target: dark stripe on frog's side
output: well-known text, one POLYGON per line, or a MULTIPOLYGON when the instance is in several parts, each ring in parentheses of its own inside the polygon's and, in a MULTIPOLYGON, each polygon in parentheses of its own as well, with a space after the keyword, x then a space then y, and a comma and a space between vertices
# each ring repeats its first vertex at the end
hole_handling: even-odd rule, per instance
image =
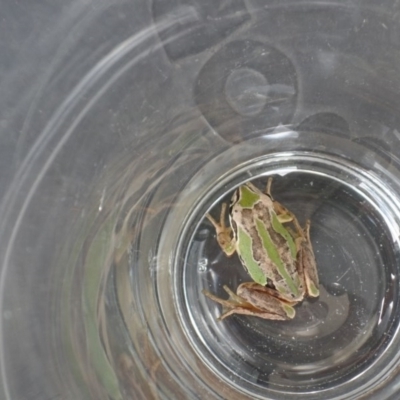
POLYGON ((289 246, 290 252, 292 256, 293 259, 296 259, 296 255, 297 251, 295 243, 291 235, 283 225, 283 224, 279 222, 277 215, 274 213, 272 213, 272 226, 275 232, 276 232, 282 236, 285 240, 289 246))
POLYGON ((293 258, 288 242, 278 233, 271 227, 265 226, 272 241, 276 246, 275 246, 280 256, 281 261, 285 264, 290 272, 296 270, 295 262, 295 258, 293 258))
POLYGON ((238 255, 241 259, 244 267, 248 266, 247 270, 247 271, 254 281, 265 286, 268 277, 272 281, 282 280, 282 278, 278 273, 274 267, 275 266, 270 259, 265 259, 262 249, 262 242, 254 223, 253 214, 252 210, 248 209, 244 209, 241 213, 241 223, 248 226, 250 235, 241 229, 236 225, 234 220, 231 221, 232 226, 237 233, 236 237, 239 244, 237 251, 238 255), (245 246, 240 240, 245 235, 249 238, 245 246), (248 241, 251 241, 251 247, 247 247, 248 241), (246 260, 250 260, 250 264, 247 265, 246 260))
POLYGON ((293 280, 291 275, 287 271, 285 266, 280 257, 280 255, 274 243, 271 239, 270 235, 267 229, 262 221, 256 218, 256 224, 258 232, 262 240, 263 244, 267 251, 269 258, 273 261, 276 266, 279 273, 287 284, 290 290, 296 297, 299 295, 297 286, 293 280))
POLYGON ((239 228, 237 233, 237 237, 239 241, 240 245, 238 249, 238 254, 241 259, 244 266, 247 266, 248 273, 249 273, 253 280, 261 285, 266 285, 267 279, 265 275, 259 265, 253 257, 253 245, 251 237, 246 233, 243 229, 239 228))
MULTIPOLYGON (((278 290, 284 294, 294 293, 297 298, 297 295, 287 283, 290 282, 287 278, 288 274, 282 276, 276 264, 278 262, 280 266, 284 265, 278 256, 274 261, 272 256, 265 257, 265 253, 263 250, 263 242, 258 229, 255 224, 255 222, 253 210, 247 209, 243 209, 240 214, 241 220, 241 224, 248 226, 249 234, 238 227, 235 229, 238 233, 237 237, 239 241, 239 245, 237 250, 238 255, 241 259, 244 267, 247 267, 247 271, 254 281, 262 285, 267 283, 267 278, 276 284, 278 290), (251 248, 249 245, 251 242, 251 248)), ((264 225, 276 236, 277 243, 281 246, 287 245, 282 237, 273 231, 269 219, 266 220, 264 225)), ((292 263, 294 262, 286 248, 286 254, 288 254, 292 263)), ((232 221, 234 227, 236 227, 235 223, 232 221)))
MULTIPOLYGON (((297 249, 293 237, 279 221, 274 211, 270 209, 260 202, 259 204, 256 204, 254 208, 257 218, 261 220, 267 230, 272 242, 277 245, 275 247, 279 254, 280 259, 286 267, 287 272, 297 287, 302 291, 303 289, 298 276, 297 267, 297 249)), ((285 278, 281 276, 277 278, 275 282, 281 282, 281 285, 286 286, 285 292, 290 291, 289 287, 285 282, 285 278)))
MULTIPOLYGON (((304 291, 303 286, 299 278, 297 268, 297 263, 295 259, 293 259, 288 242, 278 233, 273 228, 269 216, 265 217, 265 212, 257 213, 260 220, 261 226, 264 226, 269 238, 274 245, 273 248, 278 255, 277 257, 272 257, 269 253, 269 257, 273 258, 274 263, 273 264, 275 276, 273 281, 276 289, 289 300, 296 300, 301 298, 304 291)), ((260 266, 262 267, 264 263, 262 262, 260 266)), ((272 262, 270 259, 268 264, 272 262)))

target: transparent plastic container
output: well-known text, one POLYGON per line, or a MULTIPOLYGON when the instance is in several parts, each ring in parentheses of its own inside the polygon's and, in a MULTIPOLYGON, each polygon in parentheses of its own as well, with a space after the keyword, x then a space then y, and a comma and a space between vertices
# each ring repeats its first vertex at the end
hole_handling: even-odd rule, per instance
POLYGON ((186 0, 54 2, 1 2, 0 46, 0 125, 1 151, 0 290, 0 399, 113 399, 397 399, 400 395, 399 273, 400 265, 400 4, 393 1, 332 1, 186 0), (216 217, 237 187, 248 181, 262 189, 273 176, 273 197, 293 211, 303 226, 308 218, 320 282, 320 297, 299 303, 293 321, 278 321, 235 315, 218 322, 222 308, 201 293, 204 289, 226 299, 224 284, 233 290, 250 279, 236 254, 228 259, 217 244, 214 228, 205 216, 208 211, 216 217))

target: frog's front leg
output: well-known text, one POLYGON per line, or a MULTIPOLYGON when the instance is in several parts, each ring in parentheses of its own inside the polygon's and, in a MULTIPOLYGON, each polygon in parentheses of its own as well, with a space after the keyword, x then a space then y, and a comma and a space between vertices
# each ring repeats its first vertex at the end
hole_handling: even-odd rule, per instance
POLYGON ((292 213, 285 207, 273 198, 271 191, 271 188, 273 179, 271 176, 268 180, 265 192, 265 194, 269 196, 273 203, 273 207, 276 214, 280 223, 284 223, 293 222, 296 218, 293 213, 292 213))
POLYGON ((225 216, 227 208, 227 203, 223 203, 221 207, 220 220, 218 223, 208 212, 206 215, 207 219, 212 223, 216 231, 217 239, 218 243, 223 251, 228 257, 234 254, 236 250, 236 246, 235 239, 232 234, 232 228, 225 226, 225 216))
POLYGON ((235 295, 226 285, 223 289, 230 295, 228 300, 221 299, 207 291, 203 289, 203 294, 223 306, 223 313, 218 319, 221 320, 231 315, 236 314, 255 316, 265 319, 274 320, 288 320, 294 318, 295 311, 291 304, 279 298, 279 294, 276 290, 263 286, 254 282, 248 282, 240 284, 235 295))
MULTIPOLYGON (((268 180, 267 185, 265 192, 271 199, 273 203, 274 210, 279 220, 282 224, 291 222, 294 226, 296 233, 293 237, 300 237, 305 241, 307 237, 307 228, 308 230, 308 240, 310 243, 309 236, 309 226, 303 229, 300 225, 295 215, 289 210, 284 206, 277 201, 273 199, 271 192, 272 181, 273 179, 271 176, 268 180)), ((310 221, 307 221, 308 226, 310 221)))

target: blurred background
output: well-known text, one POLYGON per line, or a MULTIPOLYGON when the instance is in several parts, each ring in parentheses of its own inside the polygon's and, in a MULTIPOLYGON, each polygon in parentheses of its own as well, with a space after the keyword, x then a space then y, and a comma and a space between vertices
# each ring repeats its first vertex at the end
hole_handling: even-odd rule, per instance
POLYGON ((310 399, 396 399, 399 392, 399 319, 400 113, 400 5, 398 1, 227 0, 218 2, 206 0, 62 0, 0 0, 0 260, 0 399, 14 399, 289 399, 304 396, 310 399), (249 179, 263 189, 268 176, 274 176, 274 196, 298 215, 302 223, 309 218, 321 283, 320 299, 304 301, 297 309, 297 319, 283 324, 236 316, 219 323, 220 307, 200 294, 203 287, 223 297, 223 283, 234 289, 248 278, 237 258, 227 259, 218 248, 212 226, 203 218, 207 210, 218 216, 222 199, 228 201, 236 187, 249 179))

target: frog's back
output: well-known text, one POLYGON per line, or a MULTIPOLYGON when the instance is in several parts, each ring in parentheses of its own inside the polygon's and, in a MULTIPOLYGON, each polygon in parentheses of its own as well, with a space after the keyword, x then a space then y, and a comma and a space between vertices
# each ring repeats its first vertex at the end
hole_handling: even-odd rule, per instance
POLYGON ((281 294, 285 298, 292 301, 297 301, 303 298, 304 292, 302 281, 298 274, 295 244, 290 234, 279 221, 274 211, 272 199, 250 184, 239 187, 232 198, 230 216, 231 224, 237 243, 237 251, 242 263, 254 281, 262 285, 269 283, 275 287, 281 294))

